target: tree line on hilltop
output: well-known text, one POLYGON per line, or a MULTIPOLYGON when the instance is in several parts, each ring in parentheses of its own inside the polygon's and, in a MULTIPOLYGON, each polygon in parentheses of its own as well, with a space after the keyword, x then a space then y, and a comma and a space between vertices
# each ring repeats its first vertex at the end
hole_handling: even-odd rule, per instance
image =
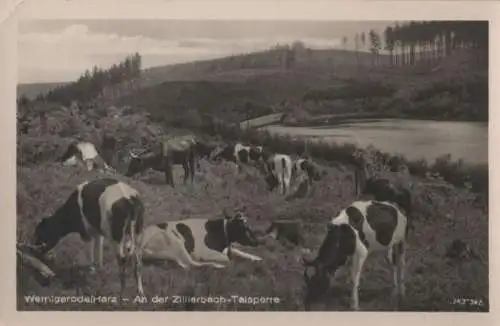
MULTIPOLYGON (((382 49, 386 50, 390 57, 389 64, 398 66, 411 65, 421 61, 434 62, 451 55, 452 50, 463 48, 478 50, 477 62, 487 64, 488 44, 488 29, 489 25, 488 21, 410 21, 402 24, 397 22, 391 26, 387 26, 382 35, 372 29, 367 32, 356 33, 353 37, 354 44, 356 52, 368 48, 373 55, 373 64, 375 64, 382 49), (385 46, 382 45, 382 37, 384 40, 385 46)), ((342 42, 345 48, 349 38, 344 35, 342 42)))

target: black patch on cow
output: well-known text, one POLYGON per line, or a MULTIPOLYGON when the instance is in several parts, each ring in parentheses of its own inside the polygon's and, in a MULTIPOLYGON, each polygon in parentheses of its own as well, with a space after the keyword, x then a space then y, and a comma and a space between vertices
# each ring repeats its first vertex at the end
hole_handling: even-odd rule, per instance
MULTIPOLYGON (((101 215, 99 203, 99 199, 105 190, 110 186, 118 183, 119 181, 115 179, 107 178, 95 180, 83 186, 83 189, 81 190, 82 204, 83 205, 82 210, 88 223, 97 230, 101 230, 101 215)), ((82 228, 82 238, 88 238, 86 231, 82 228)))
POLYGON ((142 229, 143 223, 142 217, 144 210, 142 203, 138 197, 134 197, 128 198, 123 197, 115 202, 112 206, 112 217, 110 222, 111 226, 111 236, 114 241, 119 242, 122 240, 124 233, 128 233, 130 231, 125 227, 129 227, 128 223, 132 220, 136 220, 135 234, 139 233, 142 229))
POLYGON ((391 241, 398 222, 398 214, 397 210, 393 207, 389 205, 378 202, 372 202, 372 204, 367 207, 367 221, 376 234, 376 240, 381 244, 387 246, 391 241))
POLYGON ((183 236, 184 240, 184 246, 188 253, 192 253, 194 250, 194 238, 191 230, 187 225, 182 223, 178 223, 176 226, 177 231, 183 236))
POLYGON ((364 233, 362 228, 364 220, 364 218, 362 214, 356 207, 352 206, 351 206, 346 209, 346 213, 348 217, 349 221, 349 223, 352 227, 358 231, 358 234, 361 241, 365 246, 367 248, 369 248, 369 244, 364 233))
POLYGON ((167 228, 168 224, 169 223, 163 222, 164 223, 159 223, 155 225, 161 229, 165 230, 167 228))
POLYGON ((244 163, 248 163, 249 161, 249 151, 245 148, 246 149, 241 149, 237 154, 240 162, 244 163))
POLYGON ((316 261, 320 263, 328 269, 332 273, 345 264, 348 258, 354 254, 356 247, 356 237, 352 228, 346 224, 339 225, 329 225, 328 232, 318 252, 318 255, 316 261))
POLYGON ((286 158, 282 158, 281 162, 282 166, 282 169, 285 170, 286 170, 287 164, 287 163, 285 159, 286 158))
POLYGON ((207 248, 220 252, 222 252, 228 245, 228 240, 225 233, 224 226, 224 219, 216 219, 214 220, 208 220, 205 224, 206 236, 205 234, 204 242, 207 248))

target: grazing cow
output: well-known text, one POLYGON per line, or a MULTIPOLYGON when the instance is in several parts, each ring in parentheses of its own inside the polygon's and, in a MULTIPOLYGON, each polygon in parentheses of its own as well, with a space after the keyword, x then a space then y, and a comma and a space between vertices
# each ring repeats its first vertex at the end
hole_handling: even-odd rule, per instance
POLYGON ((278 193, 283 195, 287 195, 290 188, 290 184, 292 175, 292 161, 289 155, 281 154, 275 154, 267 160, 266 165, 267 170, 265 179, 268 185, 269 192, 277 188, 278 193))
POLYGON ((131 159, 125 176, 129 177, 142 172, 150 168, 157 171, 164 172, 166 183, 174 187, 173 168, 173 164, 182 164, 184 171, 184 184, 186 184, 189 177, 192 183, 194 180, 194 169, 196 157, 196 149, 192 139, 187 136, 168 139, 164 139, 159 142, 155 151, 148 151, 139 155, 130 152, 131 159))
POLYGON ((257 163, 261 158, 266 159, 268 155, 264 150, 262 146, 254 146, 252 145, 248 146, 241 144, 243 143, 237 143, 228 145, 214 157, 214 160, 224 159, 227 161, 235 163, 238 167, 238 171, 242 171, 242 164, 246 164, 252 161, 257 163))
POLYGON ((105 161, 101 157, 98 153, 93 143, 87 142, 72 142, 68 147, 65 153, 59 160, 64 165, 69 166, 73 166, 82 163, 86 166, 87 170, 91 171, 99 166, 107 170, 113 171, 113 169, 107 165, 105 161))
POLYGON ((314 163, 310 159, 306 158, 299 158, 293 163, 292 172, 292 178, 295 179, 302 177, 306 177, 311 186, 313 181, 320 181, 321 179, 320 173, 318 169, 314 163))
POLYGON ((405 295, 404 275, 405 265, 405 246, 408 229, 407 217, 393 203, 368 200, 369 201, 355 201, 330 221, 327 234, 315 259, 311 260, 304 259, 304 278, 306 286, 305 303, 306 309, 309 309, 311 303, 318 300, 326 291, 329 287, 329 278, 335 276, 335 272, 341 268, 348 268, 346 262, 350 260, 351 274, 353 284, 351 300, 351 308, 359 311, 359 301, 358 296, 360 277, 364 262, 370 253, 378 251, 388 251, 388 259, 393 264, 394 286, 393 297, 396 299, 405 295))
POLYGON ((237 212, 233 217, 224 212, 224 218, 212 219, 200 219, 196 218, 160 223, 146 227, 141 242, 141 246, 144 259, 153 261, 162 260, 172 260, 177 262, 182 268, 187 269, 192 266, 211 266, 217 268, 225 268, 221 263, 227 263, 232 255, 258 262, 261 258, 241 251, 232 247, 233 242, 248 246, 258 246, 258 241, 248 225, 243 212, 237 212))
POLYGON ((143 229, 143 222, 144 206, 137 191, 121 181, 108 178, 104 178, 88 182, 84 182, 78 185, 65 202, 52 216, 43 218, 36 227, 34 234, 34 245, 42 255, 54 248, 59 241, 70 233, 79 233, 81 238, 85 242, 90 242, 90 256, 93 270, 96 251, 98 255, 99 267, 103 266, 103 241, 106 237, 113 243, 120 270, 121 295, 125 286, 125 272, 126 264, 132 257, 135 261, 135 276, 139 294, 144 295, 142 283, 142 260, 138 246, 138 240, 143 229))

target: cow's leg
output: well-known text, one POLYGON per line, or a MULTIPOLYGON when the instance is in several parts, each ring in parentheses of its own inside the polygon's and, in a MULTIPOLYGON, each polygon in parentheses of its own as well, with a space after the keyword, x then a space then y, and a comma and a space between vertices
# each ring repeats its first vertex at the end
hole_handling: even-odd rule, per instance
POLYGON ((97 243, 95 237, 91 237, 88 243, 90 256, 90 262, 89 267, 90 273, 94 273, 96 270, 95 266, 96 246, 97 243))
POLYGON ((284 183, 285 185, 285 191, 284 189, 285 195, 289 195, 288 194, 290 190, 290 179, 286 178, 284 183))
POLYGON ((233 254, 236 256, 253 261, 261 261, 262 259, 263 258, 247 253, 235 248, 231 248, 231 254, 233 254))
POLYGON ((189 267, 194 266, 194 267, 211 266, 217 268, 224 268, 226 266, 210 262, 202 262, 194 261, 190 255, 185 249, 183 243, 179 242, 171 245, 168 249, 153 253, 146 249, 144 252, 145 255, 149 255, 151 259, 158 260, 171 260, 176 261, 178 265, 184 269, 189 269, 189 267))
POLYGON ((201 172, 201 166, 200 161, 201 157, 197 157, 196 160, 196 167, 198 172, 201 172))
POLYGON ((142 255, 141 255, 139 250, 136 249, 134 252, 135 266, 135 277, 139 294, 139 295, 144 296, 144 292, 142 278, 142 269, 143 271, 142 264, 142 255))
POLYGON ((126 263, 127 259, 124 257, 117 256, 118 263, 120 276, 120 297, 124 296, 123 295, 123 293, 126 283, 126 278, 125 280, 126 274, 126 263))
POLYGON ((173 175, 173 165, 170 158, 165 158, 164 161, 164 169, 165 179, 167 184, 173 186, 171 187, 175 187, 173 175))
MULTIPOLYGON (((227 254, 227 248, 225 249, 223 253, 209 249, 208 248, 203 252, 202 256, 204 261, 210 261, 222 263, 228 263, 230 262, 229 258, 227 254)), ((231 251, 233 250, 232 248, 231 251)))
POLYGON ((199 160, 194 154, 191 159, 190 159, 188 163, 189 165, 190 174, 190 178, 192 183, 194 182, 194 178, 196 166, 197 164, 199 169, 199 160))
POLYGON ((399 299, 404 298, 405 294, 404 276, 405 262, 405 244, 401 242, 402 243, 395 244, 393 248, 392 257, 393 281, 393 290, 394 308, 396 309, 399 305, 399 299))
POLYGON ((102 268, 103 266, 103 252, 104 236, 100 235, 97 238, 97 244, 99 252, 98 259, 99 263, 99 267, 102 268))
POLYGON ((351 304, 351 308, 354 310, 359 310, 359 288, 360 278, 364 262, 365 262, 368 253, 365 248, 358 248, 352 259, 351 272, 352 283, 351 304))
POLYGON ((183 161, 182 166, 183 166, 184 174, 184 184, 186 184, 190 174, 189 165, 189 164, 187 161, 183 161))

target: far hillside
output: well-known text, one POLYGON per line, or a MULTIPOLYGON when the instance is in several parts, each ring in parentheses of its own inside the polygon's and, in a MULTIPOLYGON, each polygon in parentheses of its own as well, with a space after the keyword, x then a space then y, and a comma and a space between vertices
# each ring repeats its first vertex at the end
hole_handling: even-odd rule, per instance
MULTIPOLYGON (((291 47, 279 46, 265 51, 252 53, 235 55, 211 60, 203 60, 148 68, 141 70, 140 87, 152 86, 168 81, 183 81, 212 80, 239 81, 244 80, 247 75, 268 75, 287 66, 292 66, 313 69, 324 72, 333 71, 337 68, 344 69, 341 67, 357 65, 365 66, 370 64, 373 58, 371 53, 332 49, 314 50, 305 47, 299 41, 291 47), (293 51, 293 59, 290 54, 290 47, 293 51)), ((24 95, 31 99, 44 94, 57 87, 68 83, 55 83, 18 84, 18 97, 24 95)), ((380 55, 381 62, 388 62, 388 56, 380 55)))
POLYGON ((488 22, 462 21, 435 21, 431 22, 412 22, 402 25, 388 26, 383 37, 372 31, 361 34, 358 51, 350 51, 339 49, 319 50, 309 49, 299 42, 289 45, 281 45, 262 52, 237 55, 218 59, 141 69, 141 56, 137 53, 106 70, 98 68, 86 72, 74 83, 51 90, 40 98, 47 102, 55 102, 68 106, 74 101, 96 105, 128 105, 133 110, 146 111, 156 117, 169 122, 198 124, 200 120, 208 117, 221 119, 231 122, 239 122, 265 115, 283 113, 281 123, 295 126, 331 124, 346 116, 350 118, 371 116, 441 120, 488 121, 488 22))

